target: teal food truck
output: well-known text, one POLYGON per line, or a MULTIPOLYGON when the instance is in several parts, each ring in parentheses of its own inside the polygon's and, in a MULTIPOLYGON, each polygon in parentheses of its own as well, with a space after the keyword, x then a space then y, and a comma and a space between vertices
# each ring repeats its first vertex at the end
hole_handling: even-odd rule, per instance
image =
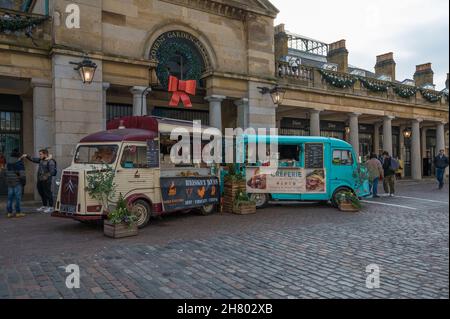
POLYGON ((244 143, 243 154, 246 159, 246 164, 240 166, 242 174, 246 177, 247 192, 256 203, 258 208, 263 208, 271 202, 296 201, 329 201, 336 207, 339 194, 351 191, 360 198, 370 196, 370 188, 365 169, 358 162, 354 151, 351 145, 344 141, 332 138, 318 137, 272 136, 257 136, 249 135, 243 137, 240 143, 244 143), (259 145, 278 144, 278 151, 275 156, 278 161, 278 169, 266 171, 268 165, 260 162, 256 164, 248 164, 248 157, 249 143, 259 145))

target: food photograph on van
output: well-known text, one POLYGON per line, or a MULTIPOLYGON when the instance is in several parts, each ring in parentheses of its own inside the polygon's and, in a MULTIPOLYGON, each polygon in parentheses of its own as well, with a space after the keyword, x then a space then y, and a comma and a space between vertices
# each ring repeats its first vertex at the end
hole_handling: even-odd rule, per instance
MULTIPOLYGON (((0 305, 11 303, 15 315, 22 311, 19 300, 115 299, 140 299, 145 309, 167 316, 210 318, 223 317, 299 317, 307 301, 449 299, 449 4, 448 0, 309 1, 257 0, 0 0, 0 305)), ((117 304, 105 305, 98 310, 127 311, 117 304)), ((91 314, 82 307, 65 307, 61 315, 72 310, 91 314)), ((330 307, 312 307, 315 315, 330 307)))

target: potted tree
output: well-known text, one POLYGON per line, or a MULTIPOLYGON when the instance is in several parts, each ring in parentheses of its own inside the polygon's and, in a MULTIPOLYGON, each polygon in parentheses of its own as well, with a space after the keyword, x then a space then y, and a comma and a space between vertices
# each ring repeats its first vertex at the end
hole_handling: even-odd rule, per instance
POLYGON ((103 215, 107 216, 107 219, 104 223, 104 234, 109 237, 116 238, 122 238, 137 235, 137 218, 131 212, 126 201, 121 194, 117 203, 115 206, 110 204, 114 201, 116 193, 116 185, 114 182, 115 174, 113 169, 108 165, 103 165, 100 169, 97 167, 93 167, 93 170, 87 174, 87 185, 86 190, 91 198, 97 200, 101 203, 103 215))
POLYGON ((248 195, 245 191, 239 191, 236 196, 234 203, 233 212, 235 214, 244 215, 255 214, 256 212, 256 203, 253 201, 251 201, 248 195))
POLYGON ((343 192, 338 195, 337 198, 339 210, 346 212, 358 212, 361 210, 362 206, 360 201, 358 197, 352 192, 350 191, 346 191, 348 192, 343 192))
POLYGON ((137 217, 131 213, 127 203, 122 194, 120 194, 119 200, 114 210, 108 214, 108 218, 104 223, 104 232, 105 236, 110 237, 115 239, 129 237, 138 235, 137 217))
POLYGON ((234 203, 237 197, 240 192, 246 192, 246 184, 244 176, 239 172, 235 164, 229 164, 228 167, 228 173, 224 180, 224 185, 223 208, 223 212, 233 213, 234 209, 234 203))

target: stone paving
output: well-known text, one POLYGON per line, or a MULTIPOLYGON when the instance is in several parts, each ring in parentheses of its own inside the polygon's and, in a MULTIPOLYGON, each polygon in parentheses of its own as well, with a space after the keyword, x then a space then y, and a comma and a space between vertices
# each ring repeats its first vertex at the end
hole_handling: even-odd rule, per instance
POLYGON ((449 221, 448 188, 441 192, 437 191, 433 182, 418 183, 402 183, 399 187, 399 197, 368 201, 360 214, 345 214, 320 204, 273 206, 249 217, 221 214, 205 217, 193 214, 168 216, 154 222, 136 237, 117 241, 104 238, 101 227, 89 227, 70 220, 55 219, 45 215, 33 214, 24 219, 8 220, 2 216, 0 222, 0 298, 184 298, 267 299, 328 298, 337 299, 358 298, 449 298, 449 221), (78 264, 81 271, 81 288, 72 290, 66 288, 66 265, 78 264), (371 264, 379 265, 381 272, 379 289, 366 289, 366 267, 371 264))

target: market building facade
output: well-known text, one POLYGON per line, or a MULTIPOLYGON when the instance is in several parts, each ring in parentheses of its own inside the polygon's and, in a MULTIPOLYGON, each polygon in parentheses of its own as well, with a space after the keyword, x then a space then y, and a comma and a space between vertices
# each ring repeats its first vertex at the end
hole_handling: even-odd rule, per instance
MULTIPOLYGON (((434 92, 431 65, 418 66, 413 86, 395 81, 395 62, 390 54, 378 57, 375 74, 348 65, 348 54, 344 40, 330 45, 288 33, 283 26, 273 26, 278 10, 267 0, 235 1, 215 0, 107 0, 79 1, 49 0, 0 1, 0 153, 7 155, 14 147, 31 154, 47 147, 57 160, 59 170, 70 164, 75 144, 86 135, 104 129, 109 120, 126 115, 150 115, 187 120, 201 120, 205 124, 222 129, 229 127, 280 128, 282 134, 333 136, 350 141, 362 156, 385 149, 404 159, 410 167, 406 174, 418 180, 433 170, 424 172, 424 159, 433 157, 436 150, 448 146, 448 91, 434 92), (72 64, 89 60, 97 66, 91 84, 84 83, 72 64), (190 107, 183 101, 176 107, 170 106, 174 91, 181 90, 189 96, 190 107), (268 93, 278 85, 285 98, 277 101, 268 93), (80 25, 75 24, 77 10, 73 11, 73 3, 79 8, 80 25), (188 89, 178 81, 191 81, 188 89), (177 80, 169 84, 169 75, 177 80)), ((28 166, 27 194, 33 194, 34 169, 28 166)))

